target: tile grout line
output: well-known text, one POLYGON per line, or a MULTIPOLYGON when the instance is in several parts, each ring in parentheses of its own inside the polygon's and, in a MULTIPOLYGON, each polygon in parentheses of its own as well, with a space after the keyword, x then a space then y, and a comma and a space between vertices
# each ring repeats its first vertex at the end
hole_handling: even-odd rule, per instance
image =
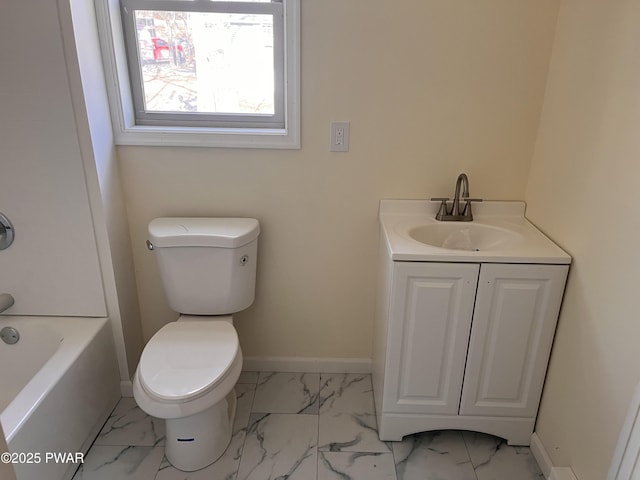
POLYGON ((253 395, 251 400, 251 404, 249 410, 249 415, 247 420, 247 424, 244 428, 245 430, 245 434, 243 439, 241 451, 235 473, 233 476, 234 480, 238 480, 240 468, 245 451, 246 442, 248 437, 249 430, 249 426, 251 422, 251 417, 253 413, 253 410, 256 394, 260 372, 255 372, 257 373, 255 383, 249 383, 249 385, 253 385, 253 395))
POLYGON ((319 443, 320 437, 319 435, 320 431, 320 416, 321 396, 322 374, 321 372, 318 376, 318 394, 317 398, 318 406, 318 411, 316 421, 316 427, 317 425, 316 434, 316 480, 320 479, 319 478, 320 462, 320 447, 319 443))
MULTIPOLYGON (((393 472, 395 480, 398 480, 398 474, 396 466, 396 461, 395 452, 393 446, 394 441, 384 442, 389 444, 389 448, 392 460, 393 466, 393 472)), ((373 410, 374 417, 376 424, 376 431, 379 432, 379 427, 377 419, 377 412, 376 407, 374 401, 373 410)), ((373 380, 370 374, 369 375, 373 383, 373 380)), ((373 390, 372 395, 373 397, 373 390)))
POLYGON ((477 480, 479 480, 475 465, 471 457, 471 455, 467 441, 465 437, 464 432, 460 432, 466 452, 470 462, 473 469, 474 475, 476 479, 477 480))

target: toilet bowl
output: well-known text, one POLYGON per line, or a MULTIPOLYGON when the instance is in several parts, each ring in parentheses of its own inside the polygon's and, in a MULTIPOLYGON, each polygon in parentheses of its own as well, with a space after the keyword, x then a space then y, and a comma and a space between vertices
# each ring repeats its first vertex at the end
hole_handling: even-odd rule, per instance
POLYGON ((162 280, 171 307, 181 313, 177 321, 169 323, 156 332, 144 349, 133 380, 134 399, 146 414, 166 420, 166 435, 165 456, 174 467, 184 471, 199 470, 216 461, 230 444, 237 403, 234 388, 242 368, 242 354, 231 314, 248 307, 254 300, 258 226, 256 219, 181 218, 157 218, 149 224, 150 247, 157 255, 162 280))
POLYGON ((194 317, 183 315, 178 321, 167 324, 154 335, 145 348, 134 378, 134 395, 140 408, 152 416, 166 420, 166 439, 165 454, 169 462, 180 470, 189 471, 201 469, 217 460, 225 451, 231 439, 236 403, 234 388, 242 369, 242 357, 237 335, 232 324, 232 317, 194 317))

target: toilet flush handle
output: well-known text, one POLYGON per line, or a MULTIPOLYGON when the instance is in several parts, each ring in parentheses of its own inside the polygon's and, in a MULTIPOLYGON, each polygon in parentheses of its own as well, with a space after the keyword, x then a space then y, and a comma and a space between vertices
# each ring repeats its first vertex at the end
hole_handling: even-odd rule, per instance
POLYGON ((148 240, 146 240, 146 243, 147 249, 151 251, 154 250, 154 247, 152 243, 148 240))

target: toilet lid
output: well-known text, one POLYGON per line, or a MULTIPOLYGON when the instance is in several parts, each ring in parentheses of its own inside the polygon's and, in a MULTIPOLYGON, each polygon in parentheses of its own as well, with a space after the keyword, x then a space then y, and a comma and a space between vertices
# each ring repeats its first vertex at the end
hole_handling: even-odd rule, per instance
POLYGON ((222 379, 230 368, 239 350, 237 333, 231 324, 223 321, 181 321, 167 324, 154 335, 145 347, 140 360, 138 372, 139 381, 149 394, 163 400, 176 401, 200 395, 206 392, 222 379))

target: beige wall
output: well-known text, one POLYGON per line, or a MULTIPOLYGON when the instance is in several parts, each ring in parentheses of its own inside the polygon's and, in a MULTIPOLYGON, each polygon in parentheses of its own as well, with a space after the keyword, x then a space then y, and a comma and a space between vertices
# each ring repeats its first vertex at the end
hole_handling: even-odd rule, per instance
POLYGON ((605 476, 632 391, 640 378, 640 325, 637 308, 640 267, 640 208, 638 204, 638 181, 640 174, 640 2, 623 0, 563 0, 560 12, 539 136, 536 145, 526 196, 529 217, 573 255, 574 261, 566 294, 536 430, 556 465, 571 465, 580 480, 602 480, 605 476))
POLYGON ((452 194, 456 176, 464 170, 470 177, 472 194, 493 199, 523 199, 539 119, 558 6, 558 0, 485 0, 478 2, 443 0, 368 1, 302 0, 302 150, 292 151, 239 150, 183 148, 119 147, 145 338, 176 317, 166 306, 153 256, 145 249, 146 226, 153 217, 164 215, 255 216, 261 223, 256 303, 235 318, 245 355, 369 358, 370 352, 376 269, 378 201, 382 198, 418 198, 452 194), (328 152, 330 120, 351 120, 351 146, 349 154, 328 152))

